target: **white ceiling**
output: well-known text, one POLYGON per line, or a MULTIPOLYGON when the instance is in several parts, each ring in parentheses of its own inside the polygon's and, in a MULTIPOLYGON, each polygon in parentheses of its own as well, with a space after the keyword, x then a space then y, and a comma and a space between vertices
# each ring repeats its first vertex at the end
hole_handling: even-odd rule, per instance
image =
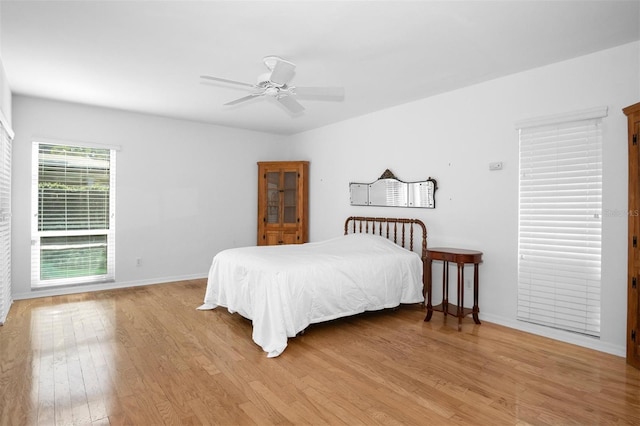
POLYGON ((640 39, 640 1, 253 1, 0 1, 0 52, 12 93, 55 99, 275 133, 292 134, 491 79, 594 52, 640 39), (343 86, 347 94, 342 102, 300 100, 307 110, 294 118, 266 97, 231 107, 222 104, 248 94, 243 87, 202 81, 201 74, 254 83, 258 75, 267 71, 261 59, 268 55, 277 55, 298 65, 293 83, 300 86, 343 86))

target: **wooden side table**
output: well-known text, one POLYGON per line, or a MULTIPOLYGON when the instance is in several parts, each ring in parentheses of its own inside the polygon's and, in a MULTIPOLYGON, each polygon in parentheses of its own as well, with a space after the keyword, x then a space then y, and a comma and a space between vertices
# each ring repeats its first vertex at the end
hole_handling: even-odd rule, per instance
POLYGON ((434 311, 439 311, 443 312, 445 316, 450 315, 454 316, 458 318, 458 329, 460 332, 462 318, 472 313, 475 324, 481 324, 478 315, 479 311, 478 300, 479 282, 478 273, 479 265, 482 261, 482 252, 473 250, 454 248, 431 248, 427 250, 427 262, 426 266, 427 280, 427 314, 424 321, 429 321, 434 311), (436 306, 432 306, 432 261, 436 260, 443 261, 443 298, 442 303, 436 306), (473 308, 464 308, 464 268, 465 264, 473 264, 474 268, 474 282, 473 289, 474 293, 473 308), (449 270, 449 262, 455 262, 457 265, 457 304, 450 304, 448 294, 449 270))

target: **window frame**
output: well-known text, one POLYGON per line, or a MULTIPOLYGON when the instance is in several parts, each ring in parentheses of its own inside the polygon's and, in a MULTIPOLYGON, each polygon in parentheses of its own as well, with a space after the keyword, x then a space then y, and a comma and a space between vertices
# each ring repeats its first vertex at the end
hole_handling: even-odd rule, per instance
POLYGON ((518 257, 518 290, 517 319, 523 321, 599 338, 602 285, 601 269, 602 265, 602 147, 604 143, 602 133, 602 118, 607 117, 607 107, 601 107, 571 113, 533 119, 517 123, 516 127, 519 131, 518 257), (532 140, 538 144, 536 148, 546 151, 534 153, 530 145, 526 148, 533 154, 523 154, 523 140, 527 145, 532 140), (573 195, 567 202, 567 191, 573 195), (585 162, 576 161, 576 158, 584 158, 585 162), (558 255, 566 260, 558 261, 558 255), (567 150, 575 155, 568 155, 567 150))
POLYGON ((1 111, 0 112, 0 325, 4 324, 13 300, 12 295, 11 246, 12 213, 11 206, 11 178, 13 133, 7 124, 1 111))
POLYGON ((91 143, 80 143, 39 139, 32 142, 32 171, 31 196, 31 289, 40 289, 61 286, 102 283, 115 281, 116 193, 116 153, 119 149, 113 146, 91 143), (63 146, 79 148, 109 150, 109 229, 68 230, 60 231, 39 231, 39 169, 40 165, 39 152, 41 144, 63 146), (106 273, 102 274, 65 278, 41 280, 41 238, 46 237, 69 236, 91 236, 93 235, 106 235, 107 253, 106 263, 107 267, 106 273))

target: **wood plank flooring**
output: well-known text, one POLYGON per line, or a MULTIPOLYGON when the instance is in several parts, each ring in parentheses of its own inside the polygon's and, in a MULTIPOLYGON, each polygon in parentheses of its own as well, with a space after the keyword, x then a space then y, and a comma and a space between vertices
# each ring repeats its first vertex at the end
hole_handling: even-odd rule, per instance
POLYGON ((126 424, 155 425, 204 424, 242 425, 263 424, 366 425, 571 425, 640 425, 640 371, 628 366, 622 358, 509 329, 486 322, 477 326, 467 317, 458 333, 456 320, 445 321, 437 312, 430 323, 423 323, 424 311, 418 304, 393 311, 371 313, 309 327, 305 334, 291 340, 281 357, 270 359, 251 339, 251 322, 223 310, 197 311, 205 293, 205 279, 127 289, 17 301, 13 304, 5 325, 0 328, 0 425, 57 425, 126 424))

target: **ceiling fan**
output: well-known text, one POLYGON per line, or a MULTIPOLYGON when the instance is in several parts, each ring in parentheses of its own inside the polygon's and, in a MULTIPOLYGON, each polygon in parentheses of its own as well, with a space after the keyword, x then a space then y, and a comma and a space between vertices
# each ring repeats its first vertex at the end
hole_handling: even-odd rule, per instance
POLYGON ((244 86, 250 88, 250 94, 224 104, 228 106, 242 103, 258 97, 272 97, 288 111, 292 114, 299 114, 305 109, 296 99, 296 97, 305 97, 318 100, 331 100, 338 101, 344 99, 344 89, 340 87, 300 87, 289 84, 294 77, 296 65, 277 56, 267 56, 262 59, 269 72, 259 75, 256 84, 252 84, 228 79, 204 75, 200 78, 226 83, 244 86))

